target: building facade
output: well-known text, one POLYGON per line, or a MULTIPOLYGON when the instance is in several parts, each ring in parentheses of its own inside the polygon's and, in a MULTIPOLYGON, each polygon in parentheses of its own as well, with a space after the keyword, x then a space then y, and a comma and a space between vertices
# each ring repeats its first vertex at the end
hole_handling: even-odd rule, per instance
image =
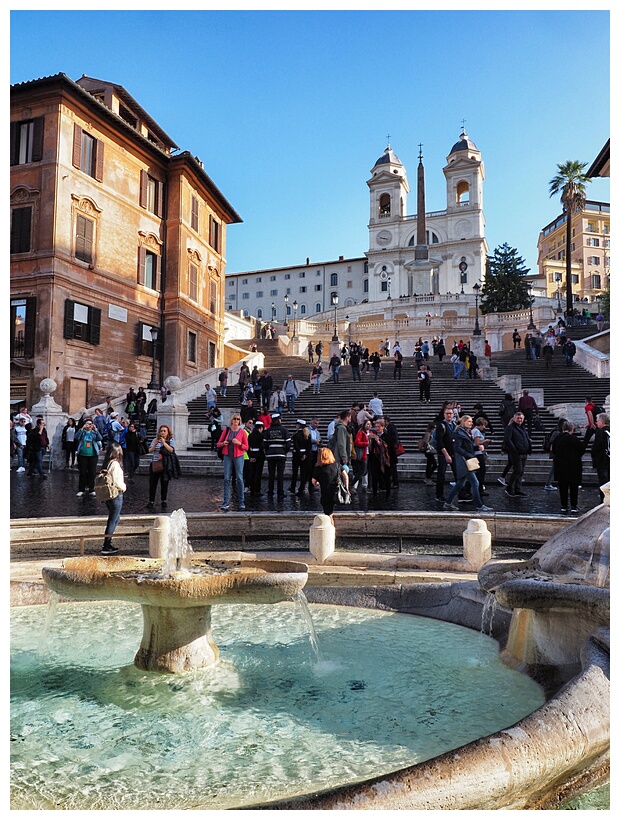
POLYGON ((471 292, 472 284, 483 281, 487 251, 483 202, 484 166, 480 152, 463 130, 450 151, 443 171, 446 187, 446 207, 439 211, 426 212, 424 168, 420 154, 417 171, 417 214, 407 215, 407 197, 410 190, 405 167, 388 145, 373 167, 367 183, 369 190, 369 247, 363 256, 313 264, 308 258, 305 265, 227 274, 226 305, 227 310, 239 310, 265 320, 291 318, 293 301, 297 303, 299 317, 305 317, 331 309, 334 293, 341 308, 405 296, 471 292))
POLYGON ((51 376, 59 386, 54 399, 70 413, 151 382, 153 387, 171 374, 186 379, 222 362, 226 226, 242 220, 207 175, 200 160, 177 145, 122 86, 85 76, 74 82, 63 73, 11 86, 10 254, 11 306, 10 317, 11 401, 31 403, 41 379, 51 376))
MULTIPOLYGON (((572 223, 571 268, 573 295, 575 301, 591 303, 596 301, 596 297, 609 287, 610 265, 610 204, 587 200, 584 209, 574 214, 572 223)), ((545 290, 546 295, 557 300, 561 306, 565 297, 566 257, 566 214, 562 214, 542 229, 538 241, 538 285, 545 290)))

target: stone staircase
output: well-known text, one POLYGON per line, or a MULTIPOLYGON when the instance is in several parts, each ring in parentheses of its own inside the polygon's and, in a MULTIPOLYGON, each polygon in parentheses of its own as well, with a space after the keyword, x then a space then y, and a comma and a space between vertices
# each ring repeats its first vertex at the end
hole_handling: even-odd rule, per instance
MULTIPOLYGON (((473 413, 473 405, 481 402, 494 427, 494 435, 489 438, 487 449, 490 456, 488 470, 489 480, 495 480, 507 461, 501 453, 502 429, 497 410, 505 392, 493 381, 455 380, 449 357, 440 362, 433 356, 430 360, 433 376, 430 403, 420 404, 416 368, 412 358, 403 359, 401 380, 393 380, 393 359, 384 359, 377 383, 372 370, 362 373, 362 382, 353 382, 350 366, 341 366, 339 384, 327 377, 327 363, 323 357, 324 373, 320 395, 314 396, 310 387, 298 397, 294 414, 284 413, 283 424, 294 433, 296 418, 319 419, 321 433, 325 436, 328 425, 340 410, 348 408, 356 401, 368 402, 376 389, 384 404, 384 412, 391 417, 407 453, 399 459, 399 473, 406 479, 423 479, 425 458, 417 449, 417 442, 424 432, 427 425, 438 413, 444 400, 459 401, 463 412, 473 413)), ((545 405, 568 400, 580 402, 585 395, 601 396, 601 404, 609 391, 609 380, 598 379, 576 365, 568 369, 559 355, 553 369, 547 372, 543 360, 525 361, 525 353, 523 349, 493 354, 493 365, 498 367, 499 374, 522 373, 524 387, 542 386, 545 391, 545 405)), ((283 355, 276 340, 257 340, 258 349, 265 355, 265 368, 273 375, 274 385, 282 384, 290 372, 297 380, 309 382, 312 365, 302 359, 283 355)), ((221 473, 221 463, 210 450, 210 440, 203 440, 200 444, 192 446, 184 460, 184 467, 190 472, 221 473)), ((531 483, 544 483, 550 464, 548 456, 542 449, 544 433, 533 431, 534 452, 528 465, 528 477, 531 483)), ((189 423, 204 423, 207 399, 203 396, 188 403, 189 423)), ((226 397, 219 400, 220 407, 239 408, 239 392, 236 385, 229 385, 226 397)), ((548 410, 540 409, 545 431, 553 429, 558 421, 548 410)), ((584 459, 584 482, 595 482, 590 460, 587 455, 584 459)))

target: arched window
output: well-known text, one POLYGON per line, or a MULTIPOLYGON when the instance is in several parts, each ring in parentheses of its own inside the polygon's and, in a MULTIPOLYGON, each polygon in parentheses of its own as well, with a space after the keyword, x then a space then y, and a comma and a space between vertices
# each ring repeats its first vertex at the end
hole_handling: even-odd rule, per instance
POLYGON ((300 309, 300 313, 301 315, 305 315, 307 310, 305 304, 301 304, 300 309))
POLYGON ((330 285, 333 287, 338 286, 338 274, 336 273, 332 273, 330 279, 330 285))
POLYGON ((457 203, 460 204, 469 203, 470 195, 469 189, 469 185, 466 181, 462 181, 457 184, 457 203))
MULTIPOLYGON (((427 230, 426 233, 426 245, 433 244, 439 244, 440 242, 439 238, 435 232, 431 232, 427 230)), ((416 244, 415 233, 408 242, 408 246, 415 246, 416 244)))
POLYGON ((363 291, 364 293, 368 293, 369 291, 369 281, 368 279, 364 279, 363 282, 363 291))
POLYGON ((379 203, 379 217, 385 217, 390 216, 391 212, 391 199, 389 194, 385 193, 380 196, 379 203))
POLYGON ((262 319, 263 317, 263 312, 262 308, 258 308, 257 311, 257 318, 262 319))
POLYGON ((322 311, 321 303, 316 303, 315 308, 315 312, 318 313, 322 311))

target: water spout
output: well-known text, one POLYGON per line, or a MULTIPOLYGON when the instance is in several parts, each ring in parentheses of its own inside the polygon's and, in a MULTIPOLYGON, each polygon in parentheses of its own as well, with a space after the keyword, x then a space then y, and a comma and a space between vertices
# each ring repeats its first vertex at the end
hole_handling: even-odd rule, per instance
POLYGON ((177 509, 170 515, 170 536, 166 548, 162 570, 162 576, 167 579, 180 572, 186 572, 190 570, 193 554, 193 550, 189 542, 186 515, 183 509, 177 509))
POLYGON ((316 661, 320 663, 322 660, 317 634, 315 629, 307 599, 302 590, 300 590, 292 597, 296 604, 297 604, 308 629, 310 642, 316 661))

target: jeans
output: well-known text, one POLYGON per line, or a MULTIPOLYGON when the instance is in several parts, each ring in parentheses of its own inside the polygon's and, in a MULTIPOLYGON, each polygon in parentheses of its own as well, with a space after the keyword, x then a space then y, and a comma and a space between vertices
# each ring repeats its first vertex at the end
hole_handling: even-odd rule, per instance
POLYGON ((139 465, 139 454, 132 451, 124 450, 124 466, 126 467, 128 476, 131 479, 139 465))
POLYGON ((483 506, 479 489, 479 483, 475 471, 471 471, 458 478, 455 485, 450 491, 446 499, 446 503, 451 503, 454 498, 461 489, 469 482, 475 506, 479 507, 483 506))
POLYGON ((230 498, 231 483, 233 471, 235 475, 238 503, 244 505, 244 484, 243 475, 244 459, 243 455, 235 457, 226 455, 223 460, 224 464, 224 494, 223 503, 228 505, 230 498))
MULTIPOLYGON (((444 492, 444 484, 448 463, 442 453, 438 453, 437 457, 438 461, 438 464, 436 480, 436 498, 443 500, 444 492)), ((454 458, 450 465, 454 474, 454 458)))
POLYGON ((316 377, 314 381, 314 388, 313 393, 316 394, 320 393, 320 383, 321 377, 320 375, 316 375, 316 377))
POLYGON ((339 383, 339 366, 333 366, 332 369, 333 383, 339 383))
POLYGON ((296 396, 297 395, 288 393, 286 395, 287 403, 287 407, 290 412, 294 412, 296 396))
POLYGON ((374 381, 377 381, 379 376, 380 368, 376 367, 374 367, 374 381))
POLYGON ((353 381, 361 381, 361 375, 359 365, 355 365, 357 366, 351 366, 352 375, 353 381))
POLYGON ((16 451, 17 461, 17 468, 21 468, 24 467, 24 448, 18 446, 16 451))
POLYGON ((112 536, 120 519, 121 511, 123 503, 123 493, 119 493, 115 498, 107 500, 105 503, 108 510, 108 518, 105 531, 105 536, 112 536))

